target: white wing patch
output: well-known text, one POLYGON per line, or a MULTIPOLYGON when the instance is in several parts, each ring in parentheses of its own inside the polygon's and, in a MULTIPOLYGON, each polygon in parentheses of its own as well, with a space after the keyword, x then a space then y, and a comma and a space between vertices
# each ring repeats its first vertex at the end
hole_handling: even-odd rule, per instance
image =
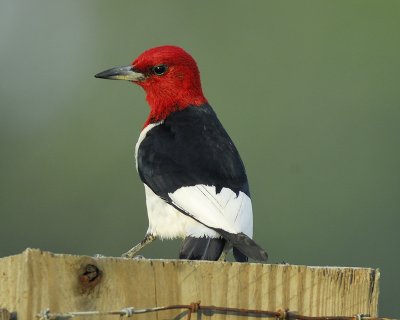
POLYGON ((213 230, 201 224, 190 217, 184 214, 166 202, 157 195, 145 184, 146 201, 149 223, 147 233, 152 234, 162 239, 184 238, 189 235, 197 237, 203 237, 205 236, 213 238, 218 238, 220 235, 213 230))
MULTIPOLYGON (((242 232, 252 238, 253 223, 251 199, 245 193, 241 192, 236 196, 234 192, 228 188, 224 188, 217 194, 215 186, 195 185, 197 186, 183 187, 170 194, 169 195, 174 205, 188 213, 194 218, 209 227, 222 229, 231 233, 237 233, 242 232)), ((189 234, 196 235, 196 230, 188 230, 189 234)))

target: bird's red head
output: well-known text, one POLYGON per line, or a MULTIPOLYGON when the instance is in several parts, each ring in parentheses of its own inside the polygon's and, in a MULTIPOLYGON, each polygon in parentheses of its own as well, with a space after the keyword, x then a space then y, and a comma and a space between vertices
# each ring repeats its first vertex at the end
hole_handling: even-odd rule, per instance
POLYGON ((148 50, 144 52, 132 62, 131 66, 114 68, 103 72, 96 75, 96 77, 112 79, 119 79, 132 81, 140 86, 146 91, 147 97, 146 97, 151 109, 149 117, 146 122, 146 124, 157 122, 164 119, 172 112, 183 109, 189 106, 198 106, 207 102, 202 91, 199 72, 196 62, 188 53, 181 48, 174 46, 160 46, 148 50))

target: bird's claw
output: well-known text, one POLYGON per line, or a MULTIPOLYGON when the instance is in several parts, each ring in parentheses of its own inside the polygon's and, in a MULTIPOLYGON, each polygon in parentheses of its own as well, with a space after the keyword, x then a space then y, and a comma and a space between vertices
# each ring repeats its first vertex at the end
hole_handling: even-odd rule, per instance
POLYGON ((125 253, 121 255, 122 258, 136 260, 140 260, 147 259, 142 255, 136 255, 132 257, 125 253))

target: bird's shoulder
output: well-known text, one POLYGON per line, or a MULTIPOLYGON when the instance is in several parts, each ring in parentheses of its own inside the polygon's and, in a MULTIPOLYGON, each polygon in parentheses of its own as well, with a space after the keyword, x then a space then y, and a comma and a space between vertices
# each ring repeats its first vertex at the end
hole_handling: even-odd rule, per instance
POLYGON ((173 152, 179 152, 181 156, 193 152, 200 154, 202 152, 219 152, 223 151, 225 156, 231 156, 233 160, 240 159, 239 155, 235 146, 231 139, 223 127, 212 108, 207 104, 200 106, 192 106, 173 113, 164 120, 160 122, 148 125, 142 132, 138 147, 138 151, 142 153, 148 150, 159 153, 166 152, 170 157, 174 156, 173 152))

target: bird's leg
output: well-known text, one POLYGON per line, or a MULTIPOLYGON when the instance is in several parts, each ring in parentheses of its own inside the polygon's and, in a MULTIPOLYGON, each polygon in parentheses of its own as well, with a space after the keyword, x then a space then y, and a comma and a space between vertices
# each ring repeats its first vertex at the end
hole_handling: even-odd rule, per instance
POLYGON ((145 238, 143 240, 128 251, 126 253, 122 254, 122 257, 127 258, 132 258, 144 247, 152 242, 156 239, 156 236, 155 236, 151 234, 146 234, 145 238))
POLYGON ((226 262, 227 254, 228 256, 228 251, 226 250, 224 250, 218 260, 219 261, 226 262))

